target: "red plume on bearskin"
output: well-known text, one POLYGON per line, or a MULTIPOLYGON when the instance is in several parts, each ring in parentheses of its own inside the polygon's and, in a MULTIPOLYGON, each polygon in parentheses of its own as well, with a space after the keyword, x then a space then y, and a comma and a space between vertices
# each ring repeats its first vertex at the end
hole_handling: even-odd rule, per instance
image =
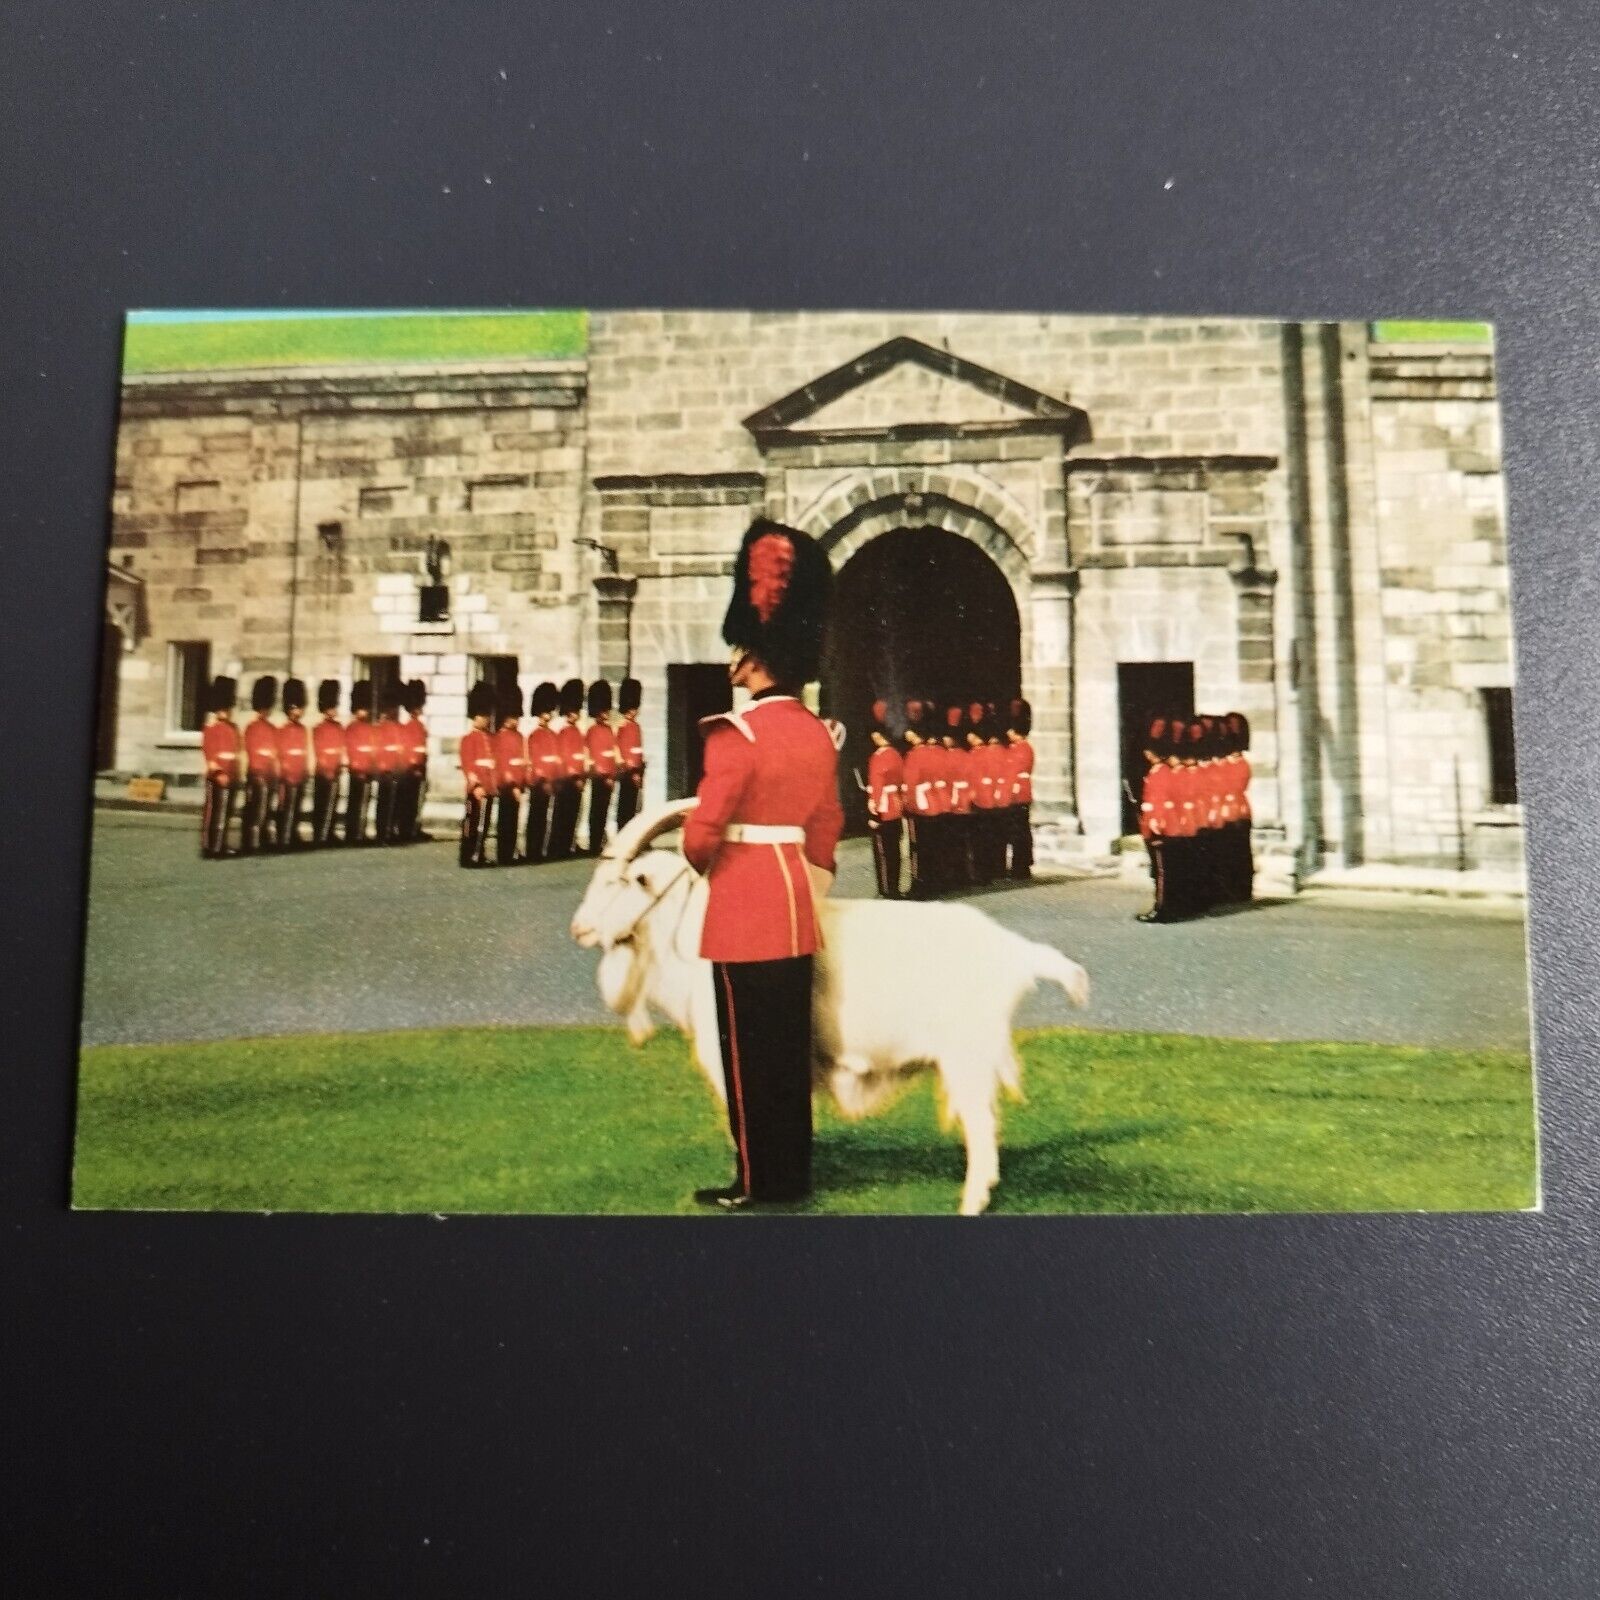
POLYGON ((734 567, 734 587, 723 625, 724 642, 757 658, 780 684, 796 688, 819 677, 823 629, 833 576, 825 553, 807 534, 766 519, 758 519, 746 533, 734 567))

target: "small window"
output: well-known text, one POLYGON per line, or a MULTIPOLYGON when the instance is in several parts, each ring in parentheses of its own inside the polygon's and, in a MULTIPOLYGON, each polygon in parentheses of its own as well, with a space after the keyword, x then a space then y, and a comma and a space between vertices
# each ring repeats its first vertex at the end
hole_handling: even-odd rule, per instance
POLYGON ((497 694, 518 683, 519 673, 518 658, 514 656, 495 655, 471 657, 473 682, 488 682, 497 694))
POLYGON ((171 733, 199 733, 203 728, 206 712, 207 687, 210 679, 210 645, 204 641, 174 641, 168 645, 167 728, 171 733))
POLYGON ((530 479, 525 475, 494 475, 470 481, 467 485, 466 508, 470 513, 485 513, 525 510, 524 504, 530 479))
POLYGON ((1489 762, 1489 803, 1496 806, 1517 804, 1518 796, 1513 720, 1512 689, 1502 687, 1482 689, 1487 733, 1489 762))
POLYGON ((400 658, 396 655, 360 656, 355 658, 354 671, 355 682, 366 678, 373 685, 373 712, 376 716, 378 706, 384 698, 386 691, 398 692, 401 683, 400 658))
POLYGON ((215 480, 192 480, 178 482, 175 487, 175 512, 181 514, 217 511, 221 506, 221 483, 215 480))
POLYGON ((398 515, 403 508, 403 499, 407 492, 404 486, 366 486, 359 489, 358 512, 360 517, 398 515))
POLYGON ((448 585, 441 584, 435 585, 430 584, 419 586, 419 624, 440 624, 450 621, 450 591, 448 585))

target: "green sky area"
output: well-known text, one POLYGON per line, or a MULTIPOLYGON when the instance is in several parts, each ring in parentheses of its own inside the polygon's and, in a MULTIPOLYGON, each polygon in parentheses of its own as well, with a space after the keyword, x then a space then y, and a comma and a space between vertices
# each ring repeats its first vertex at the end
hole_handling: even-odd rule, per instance
MULTIPOLYGON (((203 314, 184 321, 181 313, 130 317, 125 334, 124 371, 130 374, 231 368, 521 359, 574 359, 587 353, 588 314, 581 310, 515 312, 269 315, 203 314)), ((1492 332, 1488 323, 1390 320, 1373 323, 1375 337, 1386 342, 1488 343, 1492 332)))
POLYGON ((359 315, 148 321, 130 319, 126 327, 123 371, 133 373, 232 368, 516 359, 567 359, 583 357, 587 349, 587 312, 578 310, 505 313, 403 313, 392 315, 359 315))

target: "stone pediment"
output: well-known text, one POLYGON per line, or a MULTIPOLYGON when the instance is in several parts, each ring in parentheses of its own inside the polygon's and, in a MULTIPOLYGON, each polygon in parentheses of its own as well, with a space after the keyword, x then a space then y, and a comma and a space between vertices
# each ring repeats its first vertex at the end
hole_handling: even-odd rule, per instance
POLYGON ((1066 448, 1091 437, 1087 415, 1080 409, 963 358, 907 336, 893 339, 822 375, 745 419, 744 424, 764 450, 776 445, 846 440, 1044 432, 1061 434, 1066 448))

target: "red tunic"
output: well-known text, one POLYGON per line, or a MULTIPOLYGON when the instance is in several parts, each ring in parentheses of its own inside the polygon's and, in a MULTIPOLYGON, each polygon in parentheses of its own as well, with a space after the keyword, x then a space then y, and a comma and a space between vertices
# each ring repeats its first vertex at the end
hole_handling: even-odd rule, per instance
POLYGON ((278 729, 263 715, 258 715, 244 729, 244 744, 248 774, 253 778, 275 781, 278 775, 278 729))
POLYGON ((237 780, 241 745, 239 729, 230 721, 214 720, 205 726, 202 736, 202 750, 208 778, 223 785, 230 785, 237 780))
POLYGON ((901 820, 904 808, 904 763, 898 750, 887 744, 875 749, 869 760, 867 772, 868 806, 870 813, 880 821, 891 822, 901 820))
POLYGON ((690 864, 707 876, 709 891, 699 954, 714 961, 753 962, 813 954, 819 942, 808 862, 831 872, 844 818, 837 797, 836 750, 820 720, 791 696, 770 694, 743 711, 703 720, 705 771, 697 792, 698 805, 686 818, 682 848, 690 864), (802 842, 742 842, 726 838, 729 828, 741 825, 791 827, 803 830, 802 842))
POLYGON ((493 737, 493 745, 497 766, 497 782, 500 789, 521 788, 527 785, 529 772, 526 742, 519 729, 507 726, 497 730, 493 737))
POLYGON ((1163 763, 1148 770, 1143 783, 1139 819, 1139 831, 1146 840, 1156 837, 1165 837, 1173 831, 1174 812, 1173 785, 1173 769, 1163 763))
POLYGON ((286 721, 277 731, 278 760, 281 780, 291 786, 305 782, 312 756, 310 731, 302 722, 286 721))
POLYGON ((1009 789, 1009 765, 1006 759, 1004 747, 997 744, 985 743, 971 753, 970 768, 974 783, 974 805, 979 809, 987 810, 1005 806, 1009 789))
POLYGON ((944 751, 944 760, 950 786, 950 809, 953 814, 969 814, 973 805, 975 779, 972 770, 972 752, 968 749, 957 747, 944 751))
POLYGON ((943 814, 944 807, 940 800, 945 791, 937 784, 939 747, 924 742, 911 747, 904 758, 904 778, 906 805, 909 812, 917 817, 943 814))
POLYGON ((1252 820, 1252 811, 1248 791, 1252 776, 1252 767, 1247 757, 1240 754, 1233 763, 1234 785, 1237 793, 1238 805, 1237 815, 1239 820, 1248 822, 1252 820))
POLYGON ((588 728, 585 738, 591 769, 598 776, 615 777, 621 766, 621 754, 617 746, 615 731, 607 724, 597 720, 588 728))
POLYGON ((496 791, 498 766, 492 737, 486 730, 472 728, 462 737, 459 750, 459 760, 469 793, 475 786, 492 795, 496 791))
POLYGON ((336 717, 326 716, 313 728, 312 735, 317 776, 330 780, 338 777, 345 760, 345 729, 336 717))
POLYGON ((376 726, 378 743, 377 756, 377 771, 382 776, 388 777, 395 776, 405 769, 409 758, 409 746, 403 726, 396 718, 384 717, 376 726))
POLYGON ((614 731, 623 766, 630 772, 641 772, 645 764, 642 742, 642 732, 636 720, 625 717, 614 731))
POLYGON ((406 767, 413 772, 422 772, 426 770, 428 755, 428 738, 426 726, 418 717, 413 716, 400 728, 406 749, 406 767))
POLYGON ((556 730, 556 738, 562 759, 564 776, 571 778, 586 776, 588 769, 588 760, 586 743, 583 735, 573 722, 567 722, 556 730))
POLYGON ((379 731, 370 721, 353 720, 345 729, 345 740, 347 763, 353 776, 367 778, 374 776, 378 769, 379 731))
POLYGON ((564 765, 556 732, 547 725, 536 725, 529 733, 527 740, 527 752, 529 781, 548 787, 563 775, 564 765))
POLYGON ((1006 803, 1012 805, 1026 805, 1032 802, 1032 777, 1034 761, 1033 747, 1025 738, 1006 746, 1007 773, 1009 780, 1009 795, 1006 803))
POLYGON ((1193 838, 1198 831, 1200 810, 1197 797, 1201 775, 1198 767, 1186 764, 1173 769, 1170 781, 1173 804, 1173 825, 1170 831, 1172 836, 1180 838, 1193 838))

